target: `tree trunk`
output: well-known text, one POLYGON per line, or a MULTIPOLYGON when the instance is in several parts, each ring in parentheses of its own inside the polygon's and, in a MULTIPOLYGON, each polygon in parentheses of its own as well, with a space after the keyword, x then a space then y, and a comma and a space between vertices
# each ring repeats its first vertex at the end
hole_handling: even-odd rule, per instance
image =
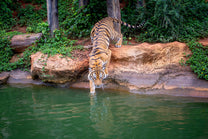
POLYGON ((81 8, 87 5, 89 1, 90 0, 79 0, 79 8, 81 8))
POLYGON ((47 18, 49 26, 51 36, 53 37, 54 36, 53 32, 55 29, 59 29, 58 14, 58 0, 47 0, 47 18))
MULTIPOLYGON (((115 18, 121 20, 120 7, 120 5, 119 0, 107 0, 107 12, 109 17, 115 18)), ((117 32, 120 33, 121 33, 121 25, 118 23, 114 23, 114 27, 117 32)))

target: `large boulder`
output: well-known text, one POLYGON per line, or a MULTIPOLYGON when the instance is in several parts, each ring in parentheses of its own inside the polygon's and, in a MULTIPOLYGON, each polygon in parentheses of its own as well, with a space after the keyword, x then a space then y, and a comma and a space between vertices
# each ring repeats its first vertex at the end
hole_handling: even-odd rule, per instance
POLYGON ((188 48, 184 43, 174 42, 172 43, 168 43, 164 44, 160 43, 155 44, 143 43, 139 45, 133 46, 125 46, 119 49, 115 48, 111 48, 112 52, 112 58, 110 66, 110 73, 108 78, 117 79, 117 83, 125 84, 130 90, 151 88, 155 86, 163 76, 174 73, 181 72, 189 70, 188 68, 180 65, 179 61, 186 61, 186 55, 191 53, 188 48))
POLYGON ((170 43, 159 43, 155 44, 143 43, 139 45, 133 46, 125 46, 120 49, 112 48, 112 61, 110 65, 110 74, 109 78, 114 80, 115 83, 125 87, 128 91, 135 92, 142 92, 143 90, 158 89, 185 89, 183 88, 189 89, 204 90, 208 91, 208 82, 204 80, 197 79, 196 75, 192 73, 192 72, 188 66, 182 66, 187 59, 187 55, 192 54, 186 45, 186 44, 178 42, 174 42, 170 43))
POLYGON ((17 53, 25 52, 24 51, 25 49, 35 43, 35 41, 41 38, 42 34, 43 33, 38 33, 36 34, 30 34, 16 35, 12 37, 11 42, 11 47, 12 47, 14 52, 17 53))
POLYGON ((63 56, 58 54, 53 56, 49 57, 47 55, 40 52, 36 52, 38 53, 31 55, 31 71, 33 79, 38 78, 44 81, 45 82, 60 83, 73 82, 77 80, 83 72, 87 70, 89 61, 88 54, 85 52, 79 55, 79 58, 74 58, 74 59, 67 57, 63 57, 63 56))

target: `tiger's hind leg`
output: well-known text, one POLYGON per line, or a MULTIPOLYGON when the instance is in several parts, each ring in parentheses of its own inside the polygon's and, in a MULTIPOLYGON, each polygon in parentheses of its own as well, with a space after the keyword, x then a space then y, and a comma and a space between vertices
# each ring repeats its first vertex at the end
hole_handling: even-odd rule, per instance
POLYGON ((116 41, 115 47, 117 47, 118 48, 122 46, 123 36, 123 35, 116 32, 116 35, 114 36, 116 36, 114 40, 116 41))

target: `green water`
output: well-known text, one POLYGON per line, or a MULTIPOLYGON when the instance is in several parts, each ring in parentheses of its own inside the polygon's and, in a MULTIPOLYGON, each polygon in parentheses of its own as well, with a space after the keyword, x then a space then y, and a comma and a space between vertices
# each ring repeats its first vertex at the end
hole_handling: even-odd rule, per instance
POLYGON ((88 139, 86 138, 95 139, 101 138, 124 139, 187 139, 208 139, 208 99, 190 98, 152 95, 142 95, 108 91, 99 91, 92 97, 88 92, 89 90, 66 89, 47 87, 26 87, 20 86, 16 87, 6 86, 0 87, 0 139, 51 139, 88 139))

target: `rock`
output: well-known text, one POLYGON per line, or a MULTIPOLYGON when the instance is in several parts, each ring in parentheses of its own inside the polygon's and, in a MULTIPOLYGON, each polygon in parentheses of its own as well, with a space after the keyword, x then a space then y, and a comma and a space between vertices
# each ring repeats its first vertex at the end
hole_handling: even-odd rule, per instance
POLYGON ((52 56, 48 58, 47 55, 44 54, 40 52, 36 52, 38 53, 32 55, 31 58, 31 69, 32 77, 34 78, 38 78, 44 81, 44 82, 61 83, 72 82, 76 81, 79 76, 85 71, 88 69, 88 65, 89 61, 88 54, 85 55, 85 52, 83 52, 83 56, 79 56, 79 58, 74 59, 67 57, 62 57, 62 55, 58 55, 52 56))
POLYGON ((121 48, 111 48, 112 52, 112 59, 110 65, 109 72, 109 78, 114 80, 117 84, 123 85, 127 87, 129 91, 133 91, 143 89, 147 89, 152 88, 158 85, 158 81, 160 83, 164 76, 170 74, 179 72, 184 71, 190 72, 190 69, 187 67, 182 67, 179 62, 183 59, 183 61, 186 61, 186 55, 191 53, 188 48, 184 43, 174 42, 170 43, 161 43, 153 44, 143 43, 139 45, 131 46, 124 46, 121 48))
POLYGON ((14 54, 11 59, 10 62, 11 63, 17 62, 19 59, 23 57, 23 53, 18 53, 20 54, 14 54))
POLYGON ((35 34, 29 34, 17 35, 13 36, 13 38, 11 40, 11 47, 12 47, 14 52, 17 53, 25 52, 24 51, 25 49, 30 46, 34 43, 35 43, 35 41, 41 38, 42 34, 43 33, 39 33, 35 34))
POLYGON ((30 72, 26 71, 22 71, 19 69, 15 70, 14 70, 10 72, 10 76, 7 83, 12 84, 38 84, 36 85, 42 84, 42 81, 38 80, 33 80, 30 72))
POLYGON ((208 46, 208 38, 204 38, 206 39, 202 39, 198 42, 200 43, 204 46, 208 46))
MULTIPOLYGON (((208 97, 208 82, 204 80, 197 79, 196 75, 194 74, 188 66, 181 66, 180 62, 185 62, 187 59, 186 55, 191 54, 191 53, 186 44, 178 42, 173 42, 171 43, 160 43, 154 44, 144 43, 137 45, 132 46, 126 45, 119 48, 114 47, 110 48, 112 52, 111 62, 109 68, 109 75, 105 81, 105 88, 113 89, 117 89, 130 92, 146 94, 165 94, 180 95, 184 95, 184 89, 189 90, 185 95, 194 96, 194 92, 198 92, 202 93, 207 92, 207 95, 200 95, 208 97)), ((70 86, 75 87, 81 87, 85 88, 89 87, 89 85, 86 74, 81 80, 70 86)))
POLYGON ((7 83, 8 77, 9 79, 10 73, 8 72, 3 72, 1 73, 0 74, 0 84, 4 84, 7 83))

